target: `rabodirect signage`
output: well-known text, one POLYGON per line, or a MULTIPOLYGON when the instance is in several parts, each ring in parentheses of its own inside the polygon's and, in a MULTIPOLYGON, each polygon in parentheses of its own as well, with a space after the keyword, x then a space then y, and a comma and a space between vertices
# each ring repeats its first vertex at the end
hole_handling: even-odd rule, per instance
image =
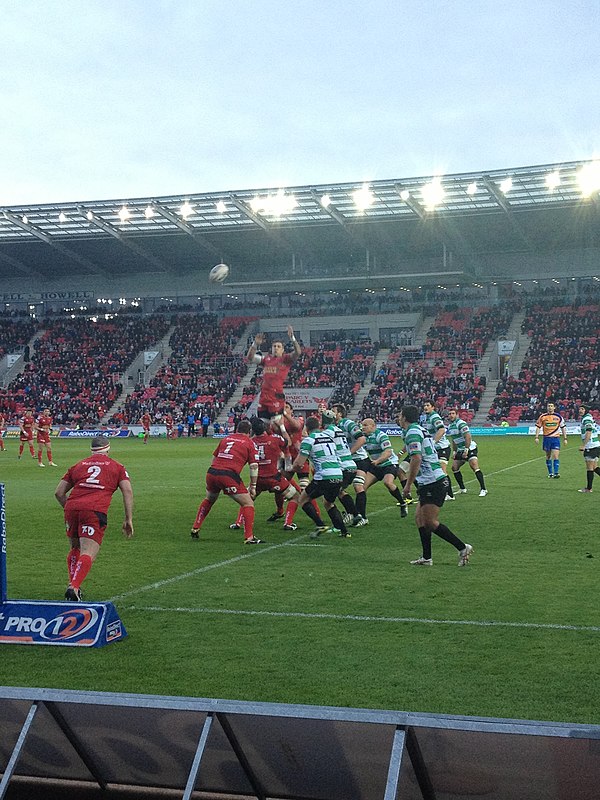
POLYGON ((115 437, 128 437, 131 433, 129 429, 95 429, 89 430, 69 429, 65 429, 60 431, 59 437, 64 438, 93 438, 98 436, 115 437))
POLYGON ((125 628, 112 603, 73 604, 68 602, 24 601, 9 601, 0 604, 0 644, 54 645, 88 647, 100 647, 124 638, 127 634, 125 628))

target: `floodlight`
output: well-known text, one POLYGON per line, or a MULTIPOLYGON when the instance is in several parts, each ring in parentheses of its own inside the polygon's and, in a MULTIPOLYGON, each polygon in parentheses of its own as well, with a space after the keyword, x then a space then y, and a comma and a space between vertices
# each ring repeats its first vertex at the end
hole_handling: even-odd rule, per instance
POLYGON ((125 205, 119 210, 118 215, 120 219, 123 224, 129 219, 131 215, 127 207, 125 205))
POLYGON ((400 192, 400 198, 405 202, 410 198, 410 194, 409 190, 405 189, 400 192))
POLYGON ((60 211, 58 219, 59 223, 63 223, 67 221, 68 218, 67 218, 66 214, 62 211, 60 211))
POLYGON ((331 198, 329 194, 326 194, 321 197, 320 202, 323 208, 327 208, 331 203, 331 198))
POLYGON ((223 200, 219 200, 216 204, 216 209, 218 213, 225 213, 226 211, 226 205, 224 201, 223 200))
POLYGON ((24 224, 28 224, 28 217, 25 215, 22 216, 22 221, 24 224))
POLYGON ((441 179, 438 177, 433 179, 421 188, 421 193, 425 206, 428 210, 432 210, 444 200, 445 192, 441 183, 441 179))
POLYGON ((91 210, 86 213, 86 218, 90 221, 92 221, 94 218, 93 212, 91 210))
POLYGON ((600 190, 600 161, 595 161, 590 163, 583 165, 577 175, 578 184, 582 194, 585 198, 589 197, 600 190))
POLYGON ((560 175, 557 169, 546 176, 545 181, 547 187, 551 192, 560 185, 560 175))
POLYGON ((511 190, 513 183, 511 177, 508 177, 501 181, 499 185, 500 190, 503 194, 507 194, 511 190))
POLYGON ((144 214, 147 219, 149 219, 153 217, 155 213, 154 210, 151 205, 148 205, 145 210, 144 214))
POLYGON ((260 199, 258 196, 254 196, 250 202, 250 206, 252 210, 256 213, 262 208, 262 204, 260 199))
POLYGON ((367 184, 363 184, 363 186, 352 193, 353 200, 356 206, 359 211, 364 211, 372 205, 374 201, 374 197, 370 189, 367 184))
POLYGON ((473 196, 477 191, 477 183, 474 181, 468 185, 466 189, 466 193, 471 196, 473 196))
POLYGON ((186 219, 194 212, 193 208, 187 199, 180 208, 180 213, 183 218, 186 219))

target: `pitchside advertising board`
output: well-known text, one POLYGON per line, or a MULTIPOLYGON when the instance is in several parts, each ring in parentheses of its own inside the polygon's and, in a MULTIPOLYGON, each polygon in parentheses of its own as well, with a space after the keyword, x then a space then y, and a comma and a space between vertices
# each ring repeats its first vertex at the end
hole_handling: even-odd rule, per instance
POLYGON ((100 647, 122 639, 128 634, 113 604, 109 602, 101 603, 81 603, 20 600, 9 600, 7 596, 7 570, 6 566, 7 546, 5 492, 4 484, 0 484, 0 644, 57 645, 61 646, 100 647))

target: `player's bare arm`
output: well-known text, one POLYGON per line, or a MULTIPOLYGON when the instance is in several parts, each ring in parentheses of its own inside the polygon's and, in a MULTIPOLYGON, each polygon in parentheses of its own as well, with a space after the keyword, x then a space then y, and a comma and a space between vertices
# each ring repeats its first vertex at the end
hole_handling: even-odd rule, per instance
POLYGON ((287 326, 287 332, 291 342, 292 342, 294 349, 295 358, 298 358, 301 354, 301 348, 299 343, 295 336, 294 331, 292 326, 287 326))
POLYGON ((257 355, 257 352, 260 348, 264 341, 264 334, 259 332, 255 335, 254 340, 251 345, 247 353, 246 360, 251 363, 254 362, 257 355))
POLYGON ((305 455, 299 454, 295 459, 292 465, 291 470, 294 472, 296 472, 302 468, 306 462, 307 458, 305 455))
POLYGON ((250 480, 250 484, 248 489, 250 496, 254 499, 256 495, 256 489, 257 481, 258 477, 259 465, 255 463, 250 463, 249 466, 250 480))
POLYGON ((61 506, 64 507, 68 498, 68 492, 71 490, 72 486, 70 483, 64 480, 61 480, 58 485, 55 491, 55 497, 61 506))
POLYGON ((133 511, 133 491, 129 480, 121 480, 119 483, 119 488, 122 492, 124 508, 124 521, 122 527, 122 531, 125 537, 129 539, 134 535, 134 531, 132 519, 133 511))
POLYGON ((412 455, 409 464, 409 470, 406 479, 406 483, 403 489, 402 493, 404 497, 408 497, 411 493, 412 486, 421 466, 422 458, 420 454, 417 453, 412 455))

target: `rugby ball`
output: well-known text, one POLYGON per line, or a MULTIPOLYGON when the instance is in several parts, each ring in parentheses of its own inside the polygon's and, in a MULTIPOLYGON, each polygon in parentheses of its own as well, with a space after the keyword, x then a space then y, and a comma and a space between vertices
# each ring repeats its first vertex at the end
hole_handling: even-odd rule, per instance
POLYGON ((220 263, 212 268, 209 274, 209 281, 213 283, 222 283, 227 277, 229 273, 229 268, 225 263, 220 263))

